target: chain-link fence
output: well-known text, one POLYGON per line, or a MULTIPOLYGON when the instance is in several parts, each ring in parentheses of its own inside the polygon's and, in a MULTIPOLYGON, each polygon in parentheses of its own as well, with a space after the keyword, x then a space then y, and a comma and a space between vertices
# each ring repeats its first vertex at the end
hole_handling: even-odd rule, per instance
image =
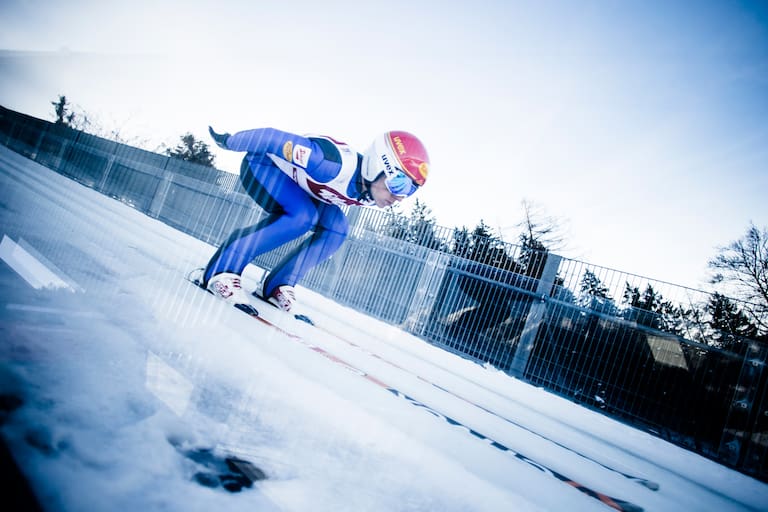
MULTIPOLYGON (((743 312, 756 312, 754 305, 602 267, 428 223, 417 225, 384 211, 365 208, 349 208, 350 238, 330 260, 313 269, 301 284, 355 309, 383 320, 443 348, 497 368, 756 477, 768 481, 768 405, 767 378, 768 343, 763 332, 749 339, 715 321, 717 300, 743 312)), ((243 192, 233 174, 115 143, 75 130, 0 108, 0 142, 37 162, 127 204, 182 231, 217 246, 235 229, 257 223, 263 213, 243 192)), ((255 263, 269 269, 295 246, 295 242, 259 257, 255 263)))

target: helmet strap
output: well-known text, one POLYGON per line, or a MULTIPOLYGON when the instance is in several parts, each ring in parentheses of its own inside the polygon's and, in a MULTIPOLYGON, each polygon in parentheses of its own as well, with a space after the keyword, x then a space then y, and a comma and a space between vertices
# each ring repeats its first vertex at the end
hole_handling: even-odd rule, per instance
POLYGON ((358 152, 358 161, 359 179, 359 183, 361 191, 359 198, 359 200, 367 202, 373 200, 370 190, 370 183, 364 178, 363 173, 364 158, 358 152))

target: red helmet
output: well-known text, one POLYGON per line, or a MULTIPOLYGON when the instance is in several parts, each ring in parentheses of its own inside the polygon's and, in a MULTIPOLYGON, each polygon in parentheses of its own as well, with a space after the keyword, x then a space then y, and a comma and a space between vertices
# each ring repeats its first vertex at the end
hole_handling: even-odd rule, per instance
POLYGON ((429 158, 425 147, 417 137, 405 131, 389 131, 377 137, 365 154, 362 171, 364 179, 371 182, 377 179, 381 173, 385 173, 389 177, 398 172, 402 172, 418 187, 425 184, 429 171, 429 158))

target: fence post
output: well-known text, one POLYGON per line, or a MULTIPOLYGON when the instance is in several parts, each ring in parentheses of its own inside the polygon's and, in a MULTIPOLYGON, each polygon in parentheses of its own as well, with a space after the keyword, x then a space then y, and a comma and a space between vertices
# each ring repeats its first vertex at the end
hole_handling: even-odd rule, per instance
POLYGON ((749 345, 744 357, 740 374, 734 390, 729 412, 723 432, 718 452, 718 459, 728 464, 748 468, 759 474, 761 462, 765 455, 765 446, 759 442, 753 434, 757 430, 758 422, 762 423, 761 416, 768 415, 768 398, 765 391, 765 374, 768 349, 757 342, 751 341, 743 341, 749 345))
POLYGON ((174 172, 167 171, 167 164, 171 157, 168 157, 160 173, 161 177, 161 180, 158 186, 147 213, 151 218, 159 218, 160 212, 166 199, 168 192, 173 181, 174 172))
POLYGON ((533 350, 538 332, 546 311, 547 301, 553 287, 562 258, 549 252, 542 275, 537 285, 535 292, 540 298, 539 302, 532 303, 510 366, 509 372, 513 377, 523 378, 531 354, 533 350))
POLYGON ((66 163, 66 155, 71 145, 74 144, 73 140, 67 137, 68 138, 62 138, 62 143, 57 155, 56 155, 52 165, 53 169, 61 174, 66 163))
POLYGON ((47 132, 47 127, 43 127, 45 128, 41 129, 34 148, 31 153, 29 157, 32 160, 37 161, 38 152, 39 152, 42 141, 45 136, 47 132))
POLYGON ((423 328, 426 318, 432 310, 437 297, 438 288, 442 282, 450 256, 440 251, 429 250, 426 258, 407 313, 405 324, 405 328, 413 334, 419 334, 423 328))
POLYGON ((107 163, 103 172, 101 179, 98 184, 95 184, 95 189, 101 193, 105 193, 107 181, 112 170, 113 165, 116 159, 116 156, 113 152, 107 159, 107 163))

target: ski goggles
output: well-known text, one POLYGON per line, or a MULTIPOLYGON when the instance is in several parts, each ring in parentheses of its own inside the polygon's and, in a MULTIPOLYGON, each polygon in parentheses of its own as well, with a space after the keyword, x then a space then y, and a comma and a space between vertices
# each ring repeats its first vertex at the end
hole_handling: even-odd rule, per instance
POLYGON ((402 197, 409 197, 419 188, 408 175, 405 174, 402 170, 395 168, 394 172, 388 173, 387 174, 384 182, 389 192, 395 196, 402 197))

